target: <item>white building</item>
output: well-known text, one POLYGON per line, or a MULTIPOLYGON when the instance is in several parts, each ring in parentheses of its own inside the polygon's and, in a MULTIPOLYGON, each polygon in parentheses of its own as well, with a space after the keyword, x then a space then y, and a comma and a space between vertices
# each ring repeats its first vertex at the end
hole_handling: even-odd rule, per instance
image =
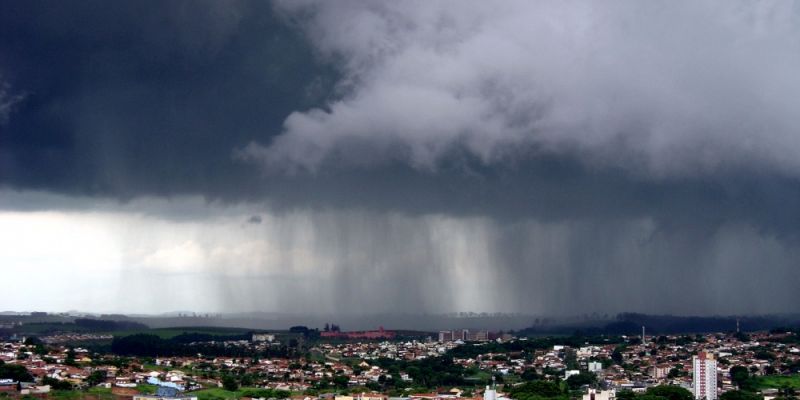
POLYGON ((712 354, 702 352, 693 357, 693 390, 695 399, 717 400, 717 362, 712 354))
POLYGON ((272 342, 276 339, 274 334, 262 334, 254 333, 252 336, 252 341, 255 342, 272 342))
POLYGON ((486 386, 484 393, 483 399, 486 400, 497 400, 497 393, 495 388, 494 387, 486 386))
POLYGON ((588 368, 589 372, 595 373, 599 372, 603 369, 602 367, 602 363, 600 362, 594 361, 590 361, 588 364, 588 368))

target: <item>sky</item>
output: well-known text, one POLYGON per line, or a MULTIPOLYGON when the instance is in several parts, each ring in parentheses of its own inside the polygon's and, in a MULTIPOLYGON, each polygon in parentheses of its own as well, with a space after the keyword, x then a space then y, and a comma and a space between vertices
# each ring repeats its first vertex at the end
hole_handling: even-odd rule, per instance
POLYGON ((790 313, 800 299, 800 112, 800 4, 780 1, 605 2, 573 1, 400 1, 14 1, 0 1, 0 271, 6 284, 0 294, 0 309, 145 313, 187 311, 220 313, 257 311, 323 315, 428 314, 459 312, 499 312, 538 315, 633 312, 691 315, 790 313))

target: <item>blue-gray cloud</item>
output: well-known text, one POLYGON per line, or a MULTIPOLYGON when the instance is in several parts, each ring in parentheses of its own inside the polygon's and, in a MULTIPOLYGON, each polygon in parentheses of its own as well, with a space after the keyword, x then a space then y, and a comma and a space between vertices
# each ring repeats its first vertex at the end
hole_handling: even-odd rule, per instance
MULTIPOLYGON (((0 96, 0 166, 0 210, 27 212, 55 210, 72 214, 109 213, 110 227, 134 214, 158 221, 139 226, 142 238, 154 227, 192 237, 149 259, 192 270, 191 262, 210 266, 201 280, 223 311, 259 306, 260 292, 324 294, 329 303, 360 311, 467 311, 478 273, 488 286, 487 309, 546 312, 619 311, 634 303, 643 311, 699 313, 784 311, 797 302, 797 244, 800 221, 795 100, 800 93, 797 9, 792 3, 712 2, 658 4, 622 1, 599 6, 589 2, 505 2, 501 4, 430 2, 234 2, 226 3, 136 1, 132 2, 0 1, 0 70, 7 89, 0 96), (243 258, 221 257, 229 228, 246 230, 242 238, 288 250, 269 260, 257 245, 235 253, 243 258), (282 275, 283 263, 326 259, 330 282, 282 275), (254 275, 237 281, 217 276, 244 263, 254 275), (352 282, 370 290, 354 292, 352 282)), ((121 235, 120 248, 135 248, 140 237, 121 235)), ((137 287, 158 287, 145 270, 137 287)), ((312 301, 273 306, 314 307, 312 301)))
POLYGON ((422 170, 436 170, 454 151, 465 151, 487 166, 542 154, 568 155, 594 168, 620 167, 646 178, 710 175, 738 170, 766 170, 800 177, 800 142, 796 134, 800 119, 793 106, 800 93, 800 81, 794 72, 800 68, 800 12, 794 3, 700 1, 667 5, 629 1, 607 3, 546 1, 542 2, 510 1, 499 5, 476 2, 291 2, 278 2, 285 14, 297 17, 319 52, 339 65, 343 95, 319 108, 294 112, 285 120, 283 133, 268 143, 253 142, 241 152, 244 157, 263 162, 267 170, 287 168, 313 170, 331 164, 372 165, 400 161, 422 170))

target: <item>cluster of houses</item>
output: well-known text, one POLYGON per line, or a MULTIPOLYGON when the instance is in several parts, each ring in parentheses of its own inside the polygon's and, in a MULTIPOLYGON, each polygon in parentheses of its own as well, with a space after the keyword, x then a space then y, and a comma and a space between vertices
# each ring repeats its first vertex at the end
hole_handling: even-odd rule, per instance
POLYGON ((372 360, 381 358, 385 358, 399 360, 414 360, 441 355, 460 344, 453 342, 420 341, 413 340, 411 341, 402 341, 364 342, 332 344, 321 344, 311 350, 317 352, 323 355, 328 359, 333 360, 337 360, 345 358, 358 358, 366 360, 372 360))
POLYGON ((647 340, 632 338, 625 344, 587 345, 575 348, 557 345, 547 349, 537 350, 531 353, 519 352, 514 353, 482 354, 474 358, 453 360, 466 367, 476 367, 484 371, 502 375, 521 375, 528 371, 552 378, 566 379, 583 371, 595 373, 602 386, 619 390, 645 391, 649 387, 660 385, 676 385, 692 390, 692 357, 700 353, 714 354, 719 361, 717 371, 720 393, 737 388, 731 380, 730 369, 736 366, 746 367, 752 375, 781 374, 797 374, 800 367, 800 348, 796 341, 786 340, 792 333, 773 333, 761 332, 753 334, 743 341, 742 336, 730 334, 711 334, 700 336, 668 336, 654 337, 647 340), (786 365, 795 365, 794 369, 786 370, 786 365), (618 362, 614 362, 615 354, 618 362))
MULTIPOLYGON (((450 340, 432 341, 393 341, 354 343, 318 344, 307 357, 296 359, 276 358, 196 357, 170 357, 147 360, 132 359, 121 365, 114 355, 94 355, 84 348, 69 348, 51 341, 45 354, 20 341, 0 342, 0 358, 4 363, 24 366, 34 378, 34 382, 0 381, 0 391, 25 390, 30 394, 45 393, 50 389, 40 384, 46 379, 64 381, 78 387, 85 386, 93 373, 100 372, 103 380, 92 384, 113 388, 134 389, 143 384, 172 388, 181 392, 204 388, 222 386, 219 371, 235 371, 257 377, 256 386, 299 393, 307 392, 319 382, 345 379, 349 387, 362 387, 391 377, 389 372, 379 367, 374 360, 385 358, 410 361, 439 356, 462 343, 450 340)), ((518 376, 508 382, 520 381, 519 377, 531 372, 553 379, 566 379, 572 375, 587 371, 596 374, 601 386, 607 389, 643 391, 652 386, 664 384, 677 385, 692 389, 692 357, 701 352, 714 354, 719 362, 717 366, 721 392, 735 388, 728 371, 735 366, 744 366, 754 375, 798 372, 785 370, 786 365, 800 365, 800 349, 787 333, 769 333, 763 332, 750 335, 716 334, 689 337, 681 336, 650 337, 647 341, 629 337, 625 344, 613 343, 577 347, 557 346, 525 352, 492 353, 487 351, 472 358, 454 358, 454 363, 495 376, 518 376)), ((416 400, 432 400, 461 397, 461 390, 449 388, 443 392, 408 394, 416 400)), ((338 397, 334 400, 388 400, 381 393, 338 397)), ((413 385, 412 377, 400 370, 399 378, 413 385)), ((238 341, 231 345, 244 346, 244 342, 238 341)), ((261 340, 251 346, 264 346, 261 340)))

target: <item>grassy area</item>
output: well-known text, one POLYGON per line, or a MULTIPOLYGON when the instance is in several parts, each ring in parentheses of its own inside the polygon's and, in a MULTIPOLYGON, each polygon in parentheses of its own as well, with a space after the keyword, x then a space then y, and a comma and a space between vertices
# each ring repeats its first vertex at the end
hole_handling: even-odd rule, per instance
POLYGON ((774 389, 787 388, 800 389, 800 375, 783 376, 775 375, 771 375, 769 376, 763 376, 754 378, 756 381, 756 386, 761 389, 776 388, 774 389))
POLYGON ((231 399, 235 399, 239 398, 241 394, 240 391, 233 392, 225 390, 221 388, 210 388, 197 391, 191 392, 191 395, 197 396, 198 400, 212 400, 231 399))
POLYGON ((484 382, 490 380, 491 380, 492 376, 491 373, 487 372, 488 371, 479 370, 474 374, 465 378, 467 380, 471 382, 484 382))
POLYGON ((224 336, 245 334, 253 330, 238 328, 204 327, 188 327, 184 328, 178 327, 173 328, 165 328, 143 329, 126 330, 109 332, 111 334, 115 336, 127 336, 137 334, 149 334, 158 336, 163 339, 170 339, 176 336, 186 333, 190 333, 207 334, 215 336, 224 336))
POLYGON ((86 391, 62 391, 60 390, 52 391, 48 394, 48 398, 63 400, 78 400, 86 398, 109 400, 116 398, 112 393, 111 389, 95 387, 96 388, 91 388, 86 391))
POLYGON ((274 397, 274 393, 268 389, 253 387, 244 387, 234 391, 230 391, 220 388, 209 388, 186 393, 189 395, 197 396, 198 400, 224 400, 237 399, 243 397, 274 397))
POLYGON ((136 388, 140 393, 147 394, 154 394, 156 391, 157 387, 156 385, 146 384, 138 384, 136 388))
POLYGON ((220 388, 210 388, 192 392, 191 395, 197 396, 199 400, 220 400, 237 399, 242 397, 246 394, 263 390, 258 388, 241 388, 236 391, 230 391, 220 388))

